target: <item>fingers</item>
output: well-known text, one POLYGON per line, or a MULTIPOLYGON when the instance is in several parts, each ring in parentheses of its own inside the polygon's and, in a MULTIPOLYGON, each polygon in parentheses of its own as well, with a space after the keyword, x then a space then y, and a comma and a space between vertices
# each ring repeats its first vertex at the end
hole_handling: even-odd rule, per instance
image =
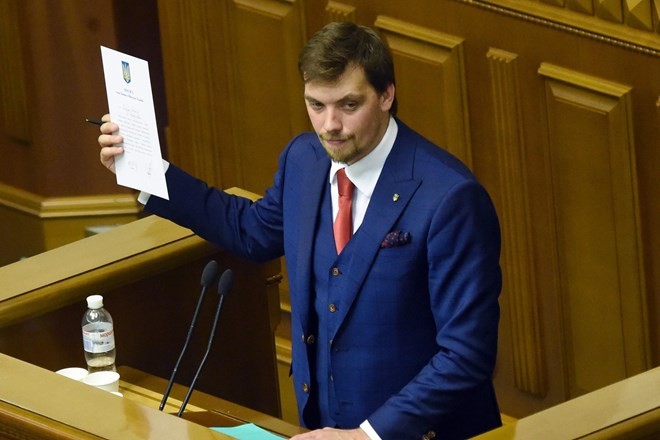
MULTIPOLYGON (((101 147, 106 147, 117 146, 123 143, 123 138, 121 135, 111 134, 117 132, 115 131, 108 134, 101 134, 98 138, 98 142, 101 147)), ((101 127, 103 127, 113 123, 106 123, 101 127)))
MULTIPOLYGON (((109 114, 106 114, 102 116, 101 121, 103 121, 103 123, 100 127, 100 129, 101 133, 106 134, 111 134, 115 133, 119 130, 119 126, 116 123, 112 122, 109 114)), ((122 142, 120 141, 118 142, 114 142, 117 143, 122 142)))
POLYGON ((115 146, 123 142, 123 137, 117 134, 119 127, 116 123, 110 121, 110 114, 105 114, 101 119, 104 123, 100 127, 101 134, 98 139, 99 144, 102 148, 107 147, 115 146))
POLYGON ((119 129, 119 127, 116 123, 107 121, 109 122, 105 122, 100 126, 100 130, 102 134, 110 134, 117 133, 119 129))
POLYGON ((102 162, 114 161, 115 156, 123 153, 123 147, 119 146, 114 146, 110 147, 103 147, 100 151, 100 158, 102 162))
POLYGON ((123 147, 119 146, 112 146, 110 147, 105 147, 101 148, 100 153, 100 160, 103 165, 112 172, 115 173, 115 157, 120 154, 124 153, 123 147))
POLYGON ((123 141, 123 137, 117 134, 119 127, 116 123, 110 121, 110 114, 106 114, 100 119, 104 122, 100 127, 101 134, 98 138, 98 142, 101 147, 100 154, 100 160, 102 164, 112 172, 115 173, 115 157, 125 152, 122 145, 123 141))

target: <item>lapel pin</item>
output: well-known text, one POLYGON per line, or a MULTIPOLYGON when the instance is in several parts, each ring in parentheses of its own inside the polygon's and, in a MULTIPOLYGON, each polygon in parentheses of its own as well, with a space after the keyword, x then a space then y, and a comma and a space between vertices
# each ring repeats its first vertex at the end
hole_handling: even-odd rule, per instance
POLYGON ((400 196, 398 195, 400 194, 395 193, 393 196, 392 200, 395 202, 397 202, 400 196))

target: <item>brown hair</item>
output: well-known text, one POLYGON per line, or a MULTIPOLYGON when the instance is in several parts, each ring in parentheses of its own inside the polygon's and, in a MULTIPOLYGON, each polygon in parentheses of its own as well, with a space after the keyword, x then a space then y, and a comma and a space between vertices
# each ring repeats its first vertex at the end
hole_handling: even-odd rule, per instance
MULTIPOLYGON (((384 93, 390 84, 395 85, 393 61, 389 50, 377 34, 370 28, 350 22, 332 22, 325 26, 311 38, 302 50, 299 57, 298 68, 305 83, 313 81, 333 82, 339 79, 349 65, 360 66, 364 71, 367 79, 376 92, 380 94, 384 93)), ((396 116, 397 104, 396 95, 389 113, 396 116)))

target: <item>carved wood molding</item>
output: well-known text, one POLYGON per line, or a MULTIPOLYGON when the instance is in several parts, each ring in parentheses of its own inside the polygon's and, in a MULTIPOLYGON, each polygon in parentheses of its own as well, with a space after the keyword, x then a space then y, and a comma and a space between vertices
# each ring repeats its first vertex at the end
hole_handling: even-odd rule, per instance
MULTIPOLYGON (((415 83, 415 76, 421 71, 433 70, 438 81, 432 84, 425 84, 425 94, 411 99, 406 108, 425 108, 418 114, 424 114, 430 124, 424 128, 421 117, 411 118, 411 124, 421 124, 413 127, 437 144, 441 145, 468 165, 472 166, 472 157, 463 48, 463 39, 458 37, 383 15, 377 17, 374 27, 378 29, 391 50, 398 78, 406 78, 403 82, 415 83)), ((415 93, 410 90, 403 90, 398 95, 403 102, 406 98, 406 93, 415 93)))
POLYGON ((538 71, 545 81, 550 151, 549 155, 552 178, 551 193, 554 200, 555 238, 560 295, 562 303, 569 394, 573 397, 640 372, 650 367, 650 353, 649 330, 641 232, 631 108, 631 88, 550 64, 543 63, 538 71))
POLYGON ((140 203, 136 201, 136 196, 132 194, 118 194, 60 197, 44 197, 4 184, 0 183, 0 206, 4 206, 41 219, 52 218, 98 216, 137 214, 142 210, 140 203))
POLYGON ((349 21, 356 22, 356 7, 332 0, 327 2, 326 11, 328 17, 328 22, 343 21, 349 21))
POLYGON ((624 12, 624 20, 625 24, 631 27, 646 31, 653 31, 654 27, 652 15, 652 8, 651 0, 623 0, 624 12))
POLYGON ((535 282, 531 225, 528 200, 525 151, 522 132, 522 122, 517 71, 517 55, 491 47, 487 54, 493 100, 493 115, 495 122, 495 143, 499 160, 501 194, 500 192, 503 238, 507 245, 503 247, 503 266, 506 286, 504 294, 507 296, 512 336, 512 346, 515 386, 521 390, 542 397, 547 391, 540 327, 538 294, 535 282))
POLYGON ((593 15, 594 5, 591 0, 567 0, 566 5, 567 9, 590 15, 593 15))
MULTIPOLYGON (((600 19, 598 17, 608 17, 618 13, 614 4, 599 5, 596 9, 596 16, 576 13, 560 8, 538 2, 513 0, 453 0, 458 2, 467 4, 512 17, 591 39, 655 57, 660 57, 660 37, 656 32, 660 32, 660 25, 655 20, 656 33, 646 32, 630 27, 600 19)), ((640 19, 629 13, 626 20, 629 24, 640 19)))
POLYGON ((595 15, 598 17, 608 21, 613 22, 619 23, 623 22, 623 12, 621 2, 618 0, 595 0, 595 15))

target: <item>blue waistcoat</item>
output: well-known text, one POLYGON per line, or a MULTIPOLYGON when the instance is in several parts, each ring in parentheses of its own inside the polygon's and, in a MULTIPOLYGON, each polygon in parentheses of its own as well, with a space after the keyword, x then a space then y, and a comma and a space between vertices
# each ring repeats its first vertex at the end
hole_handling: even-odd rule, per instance
POLYGON ((329 183, 325 188, 315 236, 313 257, 314 291, 314 309, 317 324, 316 339, 314 346, 315 354, 312 358, 315 364, 311 368, 315 382, 312 388, 312 397, 317 405, 319 427, 337 427, 336 417, 340 415, 340 406, 337 401, 333 384, 330 351, 332 347, 329 335, 335 333, 332 331, 338 324, 336 317, 337 298, 341 295, 344 280, 342 276, 343 268, 348 266, 351 254, 352 241, 348 242, 341 254, 337 255, 333 232, 332 211, 329 183))

